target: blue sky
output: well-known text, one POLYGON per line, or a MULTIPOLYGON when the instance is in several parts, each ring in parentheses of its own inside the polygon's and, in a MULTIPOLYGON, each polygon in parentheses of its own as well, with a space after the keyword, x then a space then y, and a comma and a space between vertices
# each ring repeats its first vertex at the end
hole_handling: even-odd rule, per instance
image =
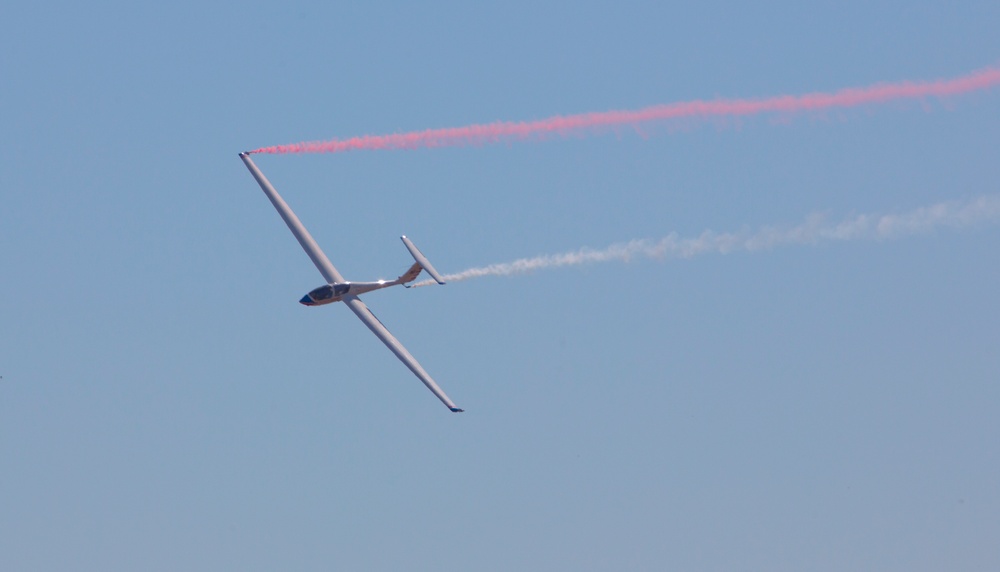
MULTIPOLYGON (((559 2, 310 4, 306 3, 49 3, 6 7, 0 43, 0 265, 0 570, 149 570, 987 570, 1000 566, 1000 456, 996 445, 1000 327, 1000 227, 984 224, 890 241, 858 241, 656 262, 609 263, 370 294, 365 300, 467 413, 453 416, 343 307, 304 308, 296 300, 322 281, 236 155, 264 145, 643 106, 692 99, 793 94, 889 81, 951 77, 1000 62, 996 2, 838 2, 774 2, 753 5, 559 2)), ((412 262, 397 237, 409 234, 442 272, 642 238, 797 224, 810 214, 902 213, 926 205, 997 193, 1000 90, 939 101, 905 102, 779 120, 761 117, 496 146, 255 158, 343 274, 357 280, 396 276, 412 262)))

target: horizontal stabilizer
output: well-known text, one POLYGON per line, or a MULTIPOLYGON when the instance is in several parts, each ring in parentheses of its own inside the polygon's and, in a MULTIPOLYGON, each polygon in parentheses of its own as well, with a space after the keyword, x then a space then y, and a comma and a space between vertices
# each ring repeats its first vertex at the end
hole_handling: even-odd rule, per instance
POLYGON ((438 284, 446 284, 442 277, 433 267, 427 259, 406 236, 402 236, 401 239, 408 250, 415 260, 438 284))

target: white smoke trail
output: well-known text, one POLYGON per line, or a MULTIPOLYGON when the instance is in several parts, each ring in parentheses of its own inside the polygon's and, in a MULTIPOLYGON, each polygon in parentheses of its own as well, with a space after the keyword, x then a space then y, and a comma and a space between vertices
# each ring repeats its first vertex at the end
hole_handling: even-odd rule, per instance
MULTIPOLYGON (((1000 195, 988 195, 968 200, 944 202, 899 214, 862 214, 832 224, 821 214, 810 215, 802 224, 791 227, 766 226, 756 231, 743 231, 732 233, 716 233, 708 229, 695 238, 681 238, 674 232, 658 240, 644 239, 615 244, 600 250, 585 248, 571 252, 518 259, 514 261, 473 268, 444 276, 446 281, 456 282, 486 276, 505 276, 528 273, 537 270, 560 267, 614 261, 627 261, 637 258, 657 259, 688 258, 711 253, 725 254, 742 251, 751 252, 766 250, 785 245, 808 245, 838 241, 895 239, 930 232, 938 228, 963 228, 985 223, 1000 221, 1000 195)), ((435 283, 429 280, 414 285, 425 286, 435 283)))

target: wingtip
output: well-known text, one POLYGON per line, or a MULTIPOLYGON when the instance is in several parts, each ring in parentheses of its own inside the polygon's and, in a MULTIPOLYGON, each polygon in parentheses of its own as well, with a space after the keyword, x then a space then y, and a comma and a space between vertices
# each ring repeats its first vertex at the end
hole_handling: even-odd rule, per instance
POLYGON ((456 407, 449 407, 450 411, 457 413, 464 412, 464 409, 463 409, 456 407))

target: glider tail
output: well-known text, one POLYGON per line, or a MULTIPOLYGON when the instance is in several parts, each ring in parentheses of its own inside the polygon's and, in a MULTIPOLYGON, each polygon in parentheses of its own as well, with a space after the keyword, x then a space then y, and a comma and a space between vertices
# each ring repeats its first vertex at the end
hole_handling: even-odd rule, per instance
POLYGON ((423 269, 419 262, 412 265, 408 270, 397 279, 402 284, 407 287, 409 283, 414 281, 419 275, 423 269))
MULTIPOLYGON (((445 281, 428 260, 406 236, 402 236, 401 239, 408 250, 417 263, 401 278, 409 276, 415 268, 420 268, 424 270, 439 284, 445 284, 445 281)), ((416 278, 416 274, 414 274, 411 280, 416 278)))

